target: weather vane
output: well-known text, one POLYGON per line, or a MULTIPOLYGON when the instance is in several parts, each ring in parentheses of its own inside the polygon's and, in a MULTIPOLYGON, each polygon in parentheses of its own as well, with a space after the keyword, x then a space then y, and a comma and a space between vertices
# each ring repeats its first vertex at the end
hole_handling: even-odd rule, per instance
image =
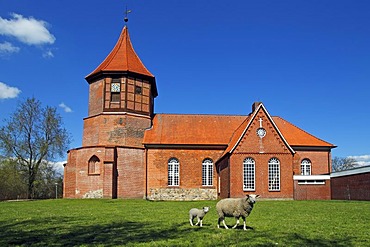
POLYGON ((131 13, 131 12, 132 11, 127 9, 127 5, 126 4, 126 9, 125 13, 124 22, 128 22, 128 14, 131 13))

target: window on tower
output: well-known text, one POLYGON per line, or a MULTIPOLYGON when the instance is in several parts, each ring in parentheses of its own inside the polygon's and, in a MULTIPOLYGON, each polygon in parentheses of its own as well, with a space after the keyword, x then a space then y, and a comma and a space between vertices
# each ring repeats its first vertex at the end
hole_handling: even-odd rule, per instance
POLYGON ((142 92, 142 87, 138 86, 135 86, 135 94, 140 94, 141 96, 142 92))
POLYGON ((120 100, 121 86, 120 79, 113 79, 111 85, 111 102, 119 102, 120 100))

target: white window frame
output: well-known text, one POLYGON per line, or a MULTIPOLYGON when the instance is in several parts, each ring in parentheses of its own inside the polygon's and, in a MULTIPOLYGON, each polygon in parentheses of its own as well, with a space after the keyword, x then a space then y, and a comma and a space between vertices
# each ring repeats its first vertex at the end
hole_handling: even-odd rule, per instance
POLYGON ((271 158, 268 163, 268 185, 269 191, 280 191, 280 162, 277 158, 273 157, 275 158, 271 158))
POLYGON ((171 158, 168 162, 168 186, 179 186, 180 178, 180 164, 177 158, 171 158))
POLYGON ((301 175, 303 175, 307 176, 311 175, 311 166, 312 168, 311 161, 308 159, 303 159, 301 163, 301 175))
POLYGON ((211 159, 207 158, 208 159, 203 160, 202 165, 202 186, 213 186, 213 162, 211 159))
POLYGON ((243 190, 246 191, 255 191, 255 161, 253 158, 247 157, 249 158, 244 159, 243 164, 243 190))

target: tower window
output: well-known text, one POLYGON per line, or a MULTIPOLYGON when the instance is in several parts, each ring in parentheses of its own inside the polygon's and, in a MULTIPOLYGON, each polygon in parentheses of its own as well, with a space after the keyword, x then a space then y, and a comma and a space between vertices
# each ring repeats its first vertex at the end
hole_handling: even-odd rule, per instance
POLYGON ((111 92, 120 92, 121 91, 120 88, 120 83, 118 82, 112 82, 111 85, 111 92))
POLYGON ((117 80, 113 79, 112 83, 111 84, 111 102, 119 102, 120 100, 120 94, 121 90, 120 86, 121 86, 120 82, 117 80))
POLYGON ((142 87, 138 86, 135 86, 135 94, 140 94, 141 96, 142 92, 142 87))
POLYGON ((120 100, 120 93, 113 93, 112 91, 111 96, 111 102, 119 102, 120 100))

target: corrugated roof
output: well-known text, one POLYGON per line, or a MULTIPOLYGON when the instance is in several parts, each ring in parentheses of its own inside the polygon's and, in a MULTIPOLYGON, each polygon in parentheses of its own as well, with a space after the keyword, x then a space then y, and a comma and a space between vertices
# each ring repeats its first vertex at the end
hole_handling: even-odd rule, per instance
POLYGON ((87 79, 101 72, 132 72, 144 75, 151 77, 154 77, 144 65, 134 50, 130 39, 127 26, 125 26, 122 31, 118 40, 115 46, 108 56, 105 59, 93 72, 89 74, 86 78, 87 79))

